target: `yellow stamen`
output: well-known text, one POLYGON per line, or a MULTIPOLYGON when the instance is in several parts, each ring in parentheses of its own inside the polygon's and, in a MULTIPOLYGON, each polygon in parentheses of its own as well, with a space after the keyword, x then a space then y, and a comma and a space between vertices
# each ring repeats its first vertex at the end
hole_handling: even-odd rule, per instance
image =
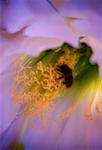
POLYGON ((72 69, 73 69, 77 61, 77 56, 74 54, 72 54, 68 53, 70 54, 66 54, 62 56, 61 56, 58 62, 60 64, 65 64, 71 68, 72 69))
POLYGON ((23 55, 23 56, 20 57, 16 63, 15 80, 14 78, 13 90, 12 94, 14 98, 16 103, 26 103, 26 107, 24 111, 25 114, 30 115, 34 115, 39 114, 44 112, 42 111, 50 110, 50 109, 54 103, 54 100, 61 95, 61 91, 62 81, 57 79, 61 76, 61 73, 56 70, 56 67, 57 65, 66 64, 72 69, 73 69, 76 63, 77 58, 76 55, 73 55, 69 53, 67 53, 60 57, 57 63, 54 67, 50 64, 44 64, 44 63, 40 61, 35 65, 33 67, 30 65, 32 62, 32 57, 23 55))
POLYGON ((23 66, 23 63, 18 66, 22 67, 17 71, 16 72, 15 80, 13 88, 13 96, 16 102, 19 103, 25 102, 27 103, 26 112, 28 114, 36 114, 43 110, 44 109, 48 109, 48 108, 52 103, 55 98, 60 95, 61 80, 57 80, 58 74, 55 67, 53 67, 50 65, 46 65, 41 62, 40 62, 35 66, 37 67, 30 68, 32 67, 23 66))

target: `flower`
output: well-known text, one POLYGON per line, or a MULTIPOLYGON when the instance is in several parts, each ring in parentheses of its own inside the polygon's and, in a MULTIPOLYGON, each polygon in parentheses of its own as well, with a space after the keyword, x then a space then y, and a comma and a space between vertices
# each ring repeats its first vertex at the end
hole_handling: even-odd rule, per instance
MULTIPOLYGON (((3 17, 1 23, 1 28, 7 31, 1 31, 2 36, 0 40, 1 52, 0 72, 1 92, 0 94, 1 98, 1 105, 0 111, 1 117, 1 121, 0 127, 1 131, 1 135, 0 139, 2 148, 10 148, 15 147, 22 150, 25 146, 25 149, 38 149, 44 146, 44 149, 63 148, 77 148, 81 149, 85 147, 90 149, 93 148, 99 149, 102 145, 101 140, 100 142, 101 136, 100 129, 102 124, 101 117, 97 115, 97 111, 101 113, 101 100, 102 82, 100 79, 98 72, 98 66, 89 61, 90 53, 85 53, 85 60, 82 59, 82 62, 89 63, 89 68, 81 66, 83 63, 77 65, 78 75, 76 82, 77 86, 77 90, 73 88, 67 96, 58 98, 58 103, 53 107, 55 107, 53 111, 41 116, 43 123, 41 123, 38 116, 33 117, 29 117, 25 116, 22 112, 24 109, 26 104, 19 104, 15 105, 14 100, 12 96, 12 84, 13 80, 16 76, 13 71, 15 62, 19 57, 23 54, 28 57, 28 61, 37 58, 39 58, 40 54, 46 56, 43 52, 47 52, 43 50, 46 50, 60 48, 64 41, 65 42, 70 43, 76 47, 75 49, 80 49, 79 44, 79 37, 83 36, 86 38, 81 38, 85 43, 87 39, 88 45, 91 45, 93 52, 93 61, 99 64, 100 70, 101 73, 101 61, 100 57, 101 51, 101 45, 99 41, 98 37, 101 38, 101 28, 99 33, 97 32, 98 20, 100 24, 101 23, 99 11, 101 11, 100 9, 96 12, 100 5, 94 1, 94 3, 85 1, 83 3, 78 0, 77 3, 74 1, 62 1, 58 3, 57 1, 44 1, 39 4, 39 2, 30 0, 28 1, 15 1, 10 0, 5 6, 5 2, 2 3, 3 11, 3 17), (70 109, 70 111, 63 113, 65 117, 62 122, 61 120, 55 121, 56 114, 63 111, 67 105, 70 106, 70 101, 73 96, 75 100, 72 99, 72 103, 76 100, 75 106, 70 109), (87 107, 88 113, 85 115, 89 118, 93 116, 93 121, 89 121, 83 116, 87 107), (46 121, 50 122, 46 128, 42 127, 48 123, 46 121), (90 19, 92 16, 93 26, 88 24, 92 24, 91 23, 90 19), (86 75, 88 81, 84 80, 84 74, 86 75), (88 76, 92 78, 95 80, 89 81, 91 80, 88 76), (67 115, 71 113, 71 118, 67 115), (79 14, 83 9, 83 13, 79 14), (92 75, 96 75, 93 78, 92 75), (88 10, 87 5, 90 9, 88 10), (20 8, 18 13, 18 8, 20 8), (83 89, 82 87, 86 85, 83 89), (96 9, 93 7, 96 6, 96 9), (41 53, 39 52, 44 51, 41 53)), ((49 69, 56 74, 59 75, 51 65, 47 67, 40 62, 36 67, 37 74, 40 66, 40 72, 43 68, 44 72, 47 69, 49 77, 53 77, 49 73, 49 69)), ((30 73, 34 73, 34 77, 38 82, 38 75, 35 75, 35 71, 29 70, 25 77, 27 78, 30 73)), ((53 62, 57 58, 54 58, 50 61, 53 62)), ((55 55, 61 51, 58 49, 55 55)), ((22 77, 24 72, 22 72, 21 76, 17 76, 22 77)), ((48 58, 54 55, 50 54, 48 58)), ((18 65, 18 74, 20 68, 18 65)), ((45 87, 48 89, 48 83, 45 87)), ((49 63, 49 59, 45 62, 49 63)), ((60 80, 59 82, 58 86, 60 86, 60 80)), ((57 82, 52 78, 55 83, 57 82)), ((73 70, 73 66, 71 69, 73 70)))

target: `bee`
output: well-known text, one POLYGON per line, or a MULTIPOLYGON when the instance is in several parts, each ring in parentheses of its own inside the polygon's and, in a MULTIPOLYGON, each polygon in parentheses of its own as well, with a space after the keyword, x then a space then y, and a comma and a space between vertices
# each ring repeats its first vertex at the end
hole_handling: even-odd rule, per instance
POLYGON ((63 65, 57 66, 57 71, 61 72, 62 74, 62 76, 57 79, 64 79, 62 83, 66 85, 65 86, 68 88, 71 87, 71 86, 73 82, 73 80, 72 69, 67 66, 66 64, 61 64, 63 65))

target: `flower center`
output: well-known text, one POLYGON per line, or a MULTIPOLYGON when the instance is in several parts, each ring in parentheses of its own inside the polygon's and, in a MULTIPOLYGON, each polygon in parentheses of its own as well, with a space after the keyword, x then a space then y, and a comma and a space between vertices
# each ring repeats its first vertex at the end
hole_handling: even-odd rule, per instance
POLYGON ((31 114, 38 114, 46 110, 49 110, 53 104, 53 103, 56 98, 57 97, 61 96, 61 88, 62 84, 64 87, 62 80, 58 79, 61 77, 62 73, 58 71, 57 72, 56 66, 59 65, 65 64, 69 66, 72 70, 73 69, 76 61, 76 57, 73 55, 69 53, 70 54, 65 54, 59 57, 58 61, 54 65, 45 63, 42 61, 37 62, 36 65, 32 66, 31 67, 32 57, 25 56, 21 56, 18 60, 19 60, 17 64, 16 65, 16 69, 14 83, 12 90, 13 88, 13 98, 15 99, 16 103, 26 103, 25 113, 30 115, 31 114))

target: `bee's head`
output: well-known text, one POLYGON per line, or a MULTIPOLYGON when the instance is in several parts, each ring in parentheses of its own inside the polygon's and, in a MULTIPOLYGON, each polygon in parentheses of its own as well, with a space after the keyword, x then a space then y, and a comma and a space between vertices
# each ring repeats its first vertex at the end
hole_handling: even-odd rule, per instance
POLYGON ((67 66, 66 64, 61 64, 63 65, 58 65, 57 68, 58 71, 63 73, 66 74, 72 74, 72 69, 67 66))

